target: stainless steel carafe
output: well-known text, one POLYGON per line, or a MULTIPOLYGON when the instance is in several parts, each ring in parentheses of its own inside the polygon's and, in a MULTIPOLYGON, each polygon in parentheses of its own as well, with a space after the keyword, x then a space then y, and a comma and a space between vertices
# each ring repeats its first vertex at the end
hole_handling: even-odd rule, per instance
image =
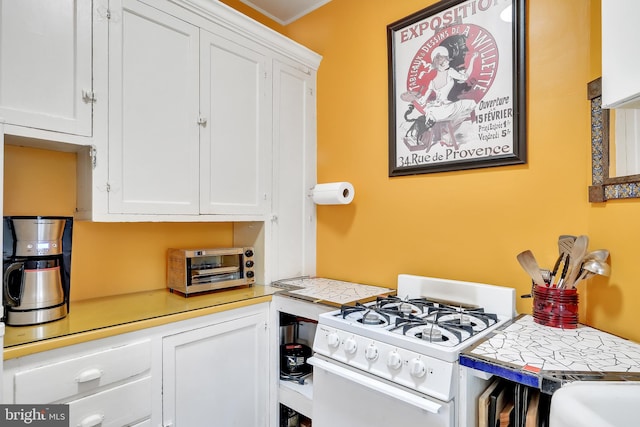
POLYGON ((6 269, 3 276, 3 290, 4 300, 7 311, 7 325, 18 325, 37 324, 59 319, 67 315, 67 310, 61 278, 60 264, 57 258, 50 259, 17 261, 10 264, 6 269))
POLYGON ((60 319, 67 315, 68 301, 70 255, 70 218, 61 217, 26 216, 22 217, 5 217, 5 238, 3 264, 3 303, 5 310, 4 318, 7 325, 13 326, 38 324, 60 319), (67 249, 63 251, 63 242, 69 245, 67 249))

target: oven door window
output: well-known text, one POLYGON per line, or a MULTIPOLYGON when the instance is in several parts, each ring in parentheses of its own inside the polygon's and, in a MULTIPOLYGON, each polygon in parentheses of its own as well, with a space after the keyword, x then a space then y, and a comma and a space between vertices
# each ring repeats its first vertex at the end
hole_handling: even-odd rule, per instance
POLYGON ((189 261, 188 267, 189 273, 189 285, 207 284, 240 279, 242 276, 240 261, 241 263, 240 255, 212 255, 193 258, 189 261))
POLYGON ((334 427, 338 426, 363 427, 412 426, 431 427, 454 427, 454 415, 453 402, 443 402, 376 378, 360 371, 320 358, 317 354, 310 361, 314 364, 313 393, 313 427, 334 427))

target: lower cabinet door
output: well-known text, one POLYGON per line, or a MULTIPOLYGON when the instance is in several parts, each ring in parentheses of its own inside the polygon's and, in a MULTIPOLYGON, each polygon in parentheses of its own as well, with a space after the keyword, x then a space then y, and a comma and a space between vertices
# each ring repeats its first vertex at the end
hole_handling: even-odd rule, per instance
POLYGON ((266 311, 177 334, 163 338, 163 426, 238 426, 265 427, 268 422, 268 398, 269 354, 267 348, 266 311))
POLYGON ((134 425, 151 416, 151 377, 145 377, 98 393, 69 402, 70 421, 68 425, 86 427, 96 426, 107 427, 120 427, 134 425))

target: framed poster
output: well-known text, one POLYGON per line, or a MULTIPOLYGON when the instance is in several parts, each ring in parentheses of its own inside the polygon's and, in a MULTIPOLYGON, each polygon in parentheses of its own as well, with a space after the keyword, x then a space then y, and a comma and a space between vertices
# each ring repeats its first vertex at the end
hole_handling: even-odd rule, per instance
POLYGON ((389 86, 389 176, 397 176, 519 164, 526 163, 525 24, 525 0, 444 0, 387 26, 389 86))

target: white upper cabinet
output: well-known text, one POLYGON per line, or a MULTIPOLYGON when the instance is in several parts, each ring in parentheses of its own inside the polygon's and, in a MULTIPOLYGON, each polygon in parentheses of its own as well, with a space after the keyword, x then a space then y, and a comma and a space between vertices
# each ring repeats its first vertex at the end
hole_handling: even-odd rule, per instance
POLYGON ((92 132, 92 105, 93 101, 92 76, 92 2, 87 0, 57 0, 53 1, 31 0, 0 0, 0 117, 4 117, 7 124, 36 129, 85 136, 90 136, 92 132))
MULTIPOLYGON (((321 56, 218 1, 205 0, 0 0, 0 116, 6 119, 5 133, 23 138, 20 142, 40 148, 78 152, 76 220, 111 221, 184 221, 265 222, 280 215, 283 220, 278 225, 280 248, 296 256, 294 265, 303 265, 310 256, 286 244, 314 227, 313 210, 306 193, 315 183, 315 79, 321 56)), ((290 268, 281 268, 284 275, 290 268)))
POLYGON ((225 34, 226 38, 203 30, 201 34, 200 80, 200 109, 202 124, 200 135, 200 168, 201 172, 200 191, 200 212, 208 214, 262 214, 267 212, 270 183, 271 147, 270 129, 271 117, 270 101, 271 97, 270 62, 265 54, 260 52, 260 47, 231 34, 225 34))
POLYGON ((270 82, 267 57, 257 45, 222 28, 215 34, 188 22, 189 17, 171 14, 136 0, 123 0, 121 4, 112 0, 109 36, 109 169, 108 187, 110 214, 199 215, 203 214, 258 215, 266 214, 268 208, 271 163, 270 112, 270 82))
POLYGON ((199 148, 198 102, 199 96, 199 28, 135 0, 123 0, 121 6, 112 0, 109 34, 109 213, 148 214, 198 214, 199 148))
POLYGON ((637 21, 640 14, 640 3, 636 0, 603 0, 601 5, 602 25, 602 105, 606 108, 640 108, 640 80, 637 76, 637 71, 640 67, 640 55, 638 55, 635 47, 640 43, 640 33, 637 28, 637 21))
POLYGON ((316 181, 316 135, 315 120, 316 114, 315 71, 290 61, 274 61, 273 93, 274 133, 274 184, 272 228, 272 239, 273 269, 270 276, 271 280, 315 274, 315 245, 316 225, 315 206, 309 194, 316 181))

